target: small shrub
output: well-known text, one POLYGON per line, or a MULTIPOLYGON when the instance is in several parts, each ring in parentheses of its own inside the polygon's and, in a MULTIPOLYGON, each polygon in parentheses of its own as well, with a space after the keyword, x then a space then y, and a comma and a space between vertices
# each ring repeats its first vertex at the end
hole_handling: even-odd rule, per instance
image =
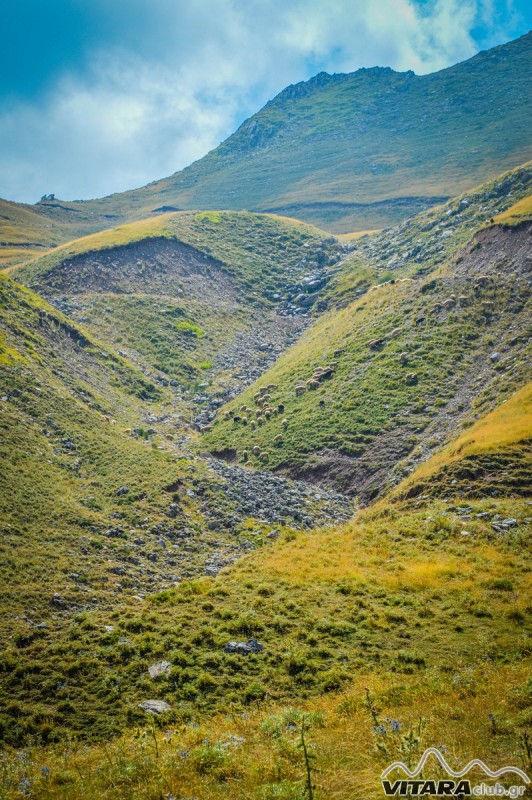
POLYGON ((254 682, 245 688, 244 695, 244 701, 249 704, 250 703, 257 702, 262 700, 266 697, 266 692, 264 688, 258 682, 254 682))
POLYGON ((499 578, 501 579, 496 579, 486 584, 487 588, 494 590, 501 591, 514 591, 514 584, 510 579, 506 578, 499 578))

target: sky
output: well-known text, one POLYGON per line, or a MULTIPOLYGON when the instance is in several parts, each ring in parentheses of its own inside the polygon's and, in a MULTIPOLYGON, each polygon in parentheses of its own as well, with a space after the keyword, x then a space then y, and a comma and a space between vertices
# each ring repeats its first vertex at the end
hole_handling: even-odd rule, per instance
POLYGON ((32 203, 49 192, 64 200, 87 199, 133 188, 176 172, 207 153, 288 84, 307 79, 318 72, 351 72, 361 67, 388 66, 400 71, 410 69, 420 74, 436 71, 468 58, 479 51, 516 38, 532 28, 532 4, 527 0, 21 0, 4 4, 2 11, 2 45, 0 49, 0 198, 32 203))

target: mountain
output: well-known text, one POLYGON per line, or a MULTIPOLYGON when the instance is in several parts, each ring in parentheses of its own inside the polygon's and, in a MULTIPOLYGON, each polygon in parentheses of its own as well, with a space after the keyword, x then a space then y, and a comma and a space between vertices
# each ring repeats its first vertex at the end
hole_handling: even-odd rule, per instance
POLYGON ((81 324, 93 336, 119 352, 156 385, 169 387, 186 429, 202 431, 201 446, 234 465, 242 462, 317 483, 366 501, 383 492, 456 435, 460 425, 468 424, 525 382, 528 344, 523 334, 528 307, 527 267, 532 169, 527 165, 380 234, 342 243, 305 224, 244 212, 177 212, 79 239, 36 259, 11 273, 81 324), (260 415, 256 395, 268 384, 272 414, 260 415))
POLYGON ((530 74, 532 33, 479 55, 435 74, 416 76, 413 72, 398 73, 388 68, 361 69, 354 73, 333 75, 322 73, 307 81, 286 88, 212 152, 183 171, 140 191, 109 198, 110 205, 128 203, 132 209, 156 199, 158 204, 171 203, 184 208, 245 208, 256 211, 273 211, 302 219, 336 232, 382 228, 463 191, 531 158, 530 74))
POLYGON ((93 201, 68 203, 49 195, 34 206, 0 202, 0 563, 0 797, 156 799, 245 797, 251 800, 376 800, 382 796, 381 772, 398 758, 415 767, 428 746, 451 752, 456 769, 481 756, 494 768, 511 763, 531 774, 530 583, 531 384, 529 335, 532 208, 529 90, 531 34, 431 76, 375 68, 346 75, 322 75, 284 90, 217 149, 185 170, 141 189, 93 201))
POLYGON ((479 54, 466 61, 433 74, 419 76, 379 67, 343 74, 320 73, 309 80, 287 87, 218 147, 182 171, 138 189, 91 201, 65 202, 48 195, 33 207, 5 202, 0 210, 0 248, 5 266, 23 262, 30 253, 82 235, 153 215, 187 209, 222 209, 268 211, 301 219, 333 232, 381 229, 468 189, 532 158, 530 97, 531 33, 521 38, 479 54), (13 229, 13 221, 18 219, 16 236, 13 229))

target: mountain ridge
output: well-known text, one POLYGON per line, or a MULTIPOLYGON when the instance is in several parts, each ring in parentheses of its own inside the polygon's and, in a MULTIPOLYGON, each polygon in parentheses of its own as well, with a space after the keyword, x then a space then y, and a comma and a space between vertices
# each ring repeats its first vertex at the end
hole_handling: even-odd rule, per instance
POLYGON ((233 210, 270 211, 303 220, 337 233, 386 227, 529 160, 532 156, 528 130, 532 127, 529 102, 532 32, 516 40, 480 53, 465 61, 426 76, 394 71, 387 67, 367 68, 334 76, 323 73, 285 88, 217 147, 181 171, 138 188, 86 201, 61 201, 47 196, 34 206, 6 203, 0 219, 0 256, 7 267, 26 260, 28 246, 56 245, 78 236, 172 210, 233 210), (18 248, 12 248, 12 219, 18 219, 18 248), (21 235, 28 223, 40 234, 21 235), (32 214, 31 224, 22 216, 32 214), (50 225, 56 227, 51 241, 50 225))
MULTIPOLYGON (((326 157, 334 159, 338 157, 337 148, 342 148, 342 137, 346 135, 343 126, 357 124, 363 135, 371 122, 371 114, 379 112, 379 126, 390 124, 389 120, 394 119, 397 111, 399 120, 404 109, 392 106, 393 112, 387 115, 385 105, 389 104, 394 85, 396 85, 404 107, 412 87, 427 84, 427 92, 432 85, 432 93, 441 102, 441 113, 446 114, 461 110, 456 108, 456 100, 466 104, 474 100, 474 93, 468 96, 467 91, 469 77, 472 73, 482 93, 490 97, 492 106, 495 99, 498 104, 503 98, 498 98, 493 86, 483 80, 482 73, 490 66, 501 71, 500 79, 504 73, 504 64, 515 56, 518 64, 520 58, 524 58, 523 67, 528 61, 532 35, 528 34, 515 41, 478 54, 469 60, 430 75, 416 76, 410 72, 399 73, 387 68, 360 70, 353 73, 348 73, 339 80, 332 76, 298 84, 293 88, 287 87, 289 98, 283 91, 265 105, 266 106, 243 123, 236 132, 209 154, 181 172, 161 181, 150 184, 151 191, 158 187, 164 192, 174 191, 182 185, 184 201, 189 203, 190 197, 185 193, 192 189, 195 180, 201 181, 217 153, 222 159, 218 168, 226 183, 228 178, 226 162, 232 159, 238 160, 240 147, 247 148, 250 142, 256 142, 259 150, 278 135, 284 136, 287 128, 298 121, 298 135, 312 139, 314 135, 312 124, 305 117, 304 112, 309 94, 308 89, 310 84, 310 94, 326 95, 331 86, 347 88, 349 101, 360 108, 361 115, 351 117, 352 110, 345 103, 345 99, 341 93, 334 95, 335 103, 319 108, 319 114, 325 125, 336 124, 335 147, 333 152, 326 157), (366 84, 376 81, 375 95, 369 93, 365 99, 366 84), (275 116, 280 105, 285 112, 283 116, 275 116), (455 85, 455 76, 464 82, 463 86, 455 85), (381 103, 382 107, 377 109, 376 102, 381 103), (392 87, 387 84, 388 78, 392 83, 392 87), (302 111, 297 110, 302 103, 302 111), (385 85, 379 89, 380 82, 385 85)), ((284 152, 278 151, 275 156, 283 158, 283 167, 273 167, 280 172, 282 168, 289 176, 293 169, 290 165, 291 160, 300 158, 297 148, 294 152, 292 141, 292 151, 289 159, 284 152)), ((343 191, 342 183, 345 183, 345 176, 339 175, 340 181, 336 180, 332 198, 338 201, 343 191)), ((374 172, 371 176, 373 182, 379 178, 379 170, 386 168, 386 155, 384 151, 379 158, 385 158, 381 163, 376 162, 374 172)), ((212 182, 209 186, 211 205, 219 205, 216 200, 216 187, 212 182)), ((309 191, 313 192, 313 185, 304 183, 304 202, 310 202, 309 191)), ((504 97, 505 111, 503 118, 508 119, 510 115, 510 96, 504 97)), ((278 202, 274 205, 263 199, 269 209, 276 207, 289 208, 289 204, 278 202)), ((256 163, 248 162, 245 183, 250 182, 249 169, 256 170, 256 163)), ((481 98, 482 112, 492 116, 495 109, 482 104, 481 98)), ((312 154, 319 167, 321 156, 319 150, 313 149, 312 154)), ((458 193, 454 184, 453 190, 433 194, 454 195, 458 193)), ((526 113, 526 107, 522 104, 523 96, 516 99, 520 109, 526 113)), ((288 193, 292 196, 298 191, 291 177, 292 186, 288 193)), ((463 147, 468 135, 463 129, 461 133, 463 147)), ((370 196, 366 186, 364 200, 378 199, 370 196)), ((433 119, 445 124, 444 118, 437 114, 433 119)), ((264 210, 255 202, 255 206, 247 206, 252 210, 264 210)), ((439 140, 439 132, 432 130, 432 138, 439 140)), ((275 189, 277 196, 284 191, 279 184, 275 189)), ((520 80, 518 65, 514 80, 520 80)), ((430 148, 430 141, 425 137, 424 144, 430 148)), ((484 173, 477 182, 487 179, 484 173)), ((527 93, 527 87, 523 84, 524 97, 527 93)), ((282 178, 278 175, 279 180, 286 182, 286 175, 282 178)), ((357 146, 354 139, 348 139, 349 144, 353 143, 357 146)), ((381 195, 380 199, 389 199, 392 194, 387 197, 381 195)), ((196 205, 200 195, 195 193, 196 205)), ((477 117, 477 121, 483 117, 481 112, 477 117)), ((320 186, 322 194, 326 183, 320 186)), ((243 191, 241 187, 236 189, 237 193, 243 191)), ((351 196, 348 201, 359 199, 351 196)), ((523 161, 527 158, 519 157, 518 161, 523 161)), ((367 174, 367 164, 363 170, 367 174)), ((500 172, 501 168, 496 168, 496 172, 500 172)), ((492 81, 497 81, 494 74, 492 81)), ((522 124, 517 120, 518 127, 522 124)))

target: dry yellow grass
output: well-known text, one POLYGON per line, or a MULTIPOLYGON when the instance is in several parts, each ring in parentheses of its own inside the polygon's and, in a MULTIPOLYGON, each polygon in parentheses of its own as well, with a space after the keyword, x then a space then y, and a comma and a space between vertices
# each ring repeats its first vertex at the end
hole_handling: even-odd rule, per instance
POLYGON ((495 217, 494 222, 499 224, 510 225, 514 225, 532 217, 532 195, 528 195, 520 200, 508 209, 495 217))
POLYGON ((48 251, 47 255, 61 253, 64 258, 90 251, 96 251, 110 247, 123 246, 149 237, 169 235, 169 219, 183 212, 177 212, 150 219, 128 223, 115 228, 106 230, 76 239, 48 251))
MULTIPOLYGON (((383 796, 380 774, 395 759, 417 761, 427 747, 441 747, 453 768, 460 768, 475 756, 484 759, 493 770, 507 764, 530 769, 520 739, 527 674, 524 665, 493 666, 488 664, 465 670, 458 663, 453 675, 433 674, 424 677, 359 675, 348 692, 331 694, 312 702, 300 702, 296 708, 264 706, 241 716, 220 716, 165 732, 150 726, 100 747, 75 744, 28 750, 23 754, 7 753, 0 792, 3 800, 19 798, 26 786, 33 796, 50 800, 153 800, 196 797, 208 800, 243 798, 250 800, 299 800, 309 796, 305 788, 306 769, 301 746, 301 720, 306 721, 306 740, 315 800, 376 800, 383 796), (372 710, 388 732, 386 737, 376 732, 372 710), (391 719, 400 728, 393 733, 391 719)), ((432 764, 430 774, 438 776, 432 764)))
MULTIPOLYGON (((382 585, 387 588, 396 588, 406 585, 411 589, 439 588, 444 585, 448 588, 454 582, 462 589, 471 583, 473 566, 464 567, 462 559, 446 553, 436 553, 429 560, 426 553, 412 554, 408 561, 397 559, 393 546, 381 538, 373 545, 367 541, 361 541, 365 532, 362 514, 361 520, 338 530, 301 533, 296 540, 274 549, 260 552, 260 568, 262 577, 289 580, 299 586, 334 582, 340 580, 360 582, 371 581, 382 585)), ((496 559, 498 554, 490 549, 489 557, 496 559)))
POLYGON ((488 452, 524 442, 532 438, 532 385, 530 382, 507 401, 482 418, 450 444, 423 464, 411 475, 401 482, 393 494, 394 496, 402 495, 416 482, 436 473, 444 467, 465 457, 488 452))
POLYGON ((342 241, 346 241, 355 240, 360 238, 364 236, 378 233, 383 229, 377 228, 375 229, 371 229, 339 234, 336 237, 342 241))
POLYGON ((0 270, 5 272, 7 274, 17 266, 19 266, 21 262, 43 254, 42 249, 23 247, 18 248, 16 247, 4 247, 0 248, 0 270))

